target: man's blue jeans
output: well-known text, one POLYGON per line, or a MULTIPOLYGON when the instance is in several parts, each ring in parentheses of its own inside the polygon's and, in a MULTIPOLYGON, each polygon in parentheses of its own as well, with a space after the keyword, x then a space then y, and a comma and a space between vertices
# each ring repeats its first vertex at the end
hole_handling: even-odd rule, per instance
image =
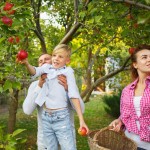
POLYGON ((54 111, 52 113, 44 111, 43 110, 42 119, 43 127, 44 141, 47 148, 47 150, 58 150, 58 143, 60 144, 61 150, 76 150, 75 142, 72 125, 71 126, 70 116, 68 110, 69 109, 62 109, 64 110, 54 111))

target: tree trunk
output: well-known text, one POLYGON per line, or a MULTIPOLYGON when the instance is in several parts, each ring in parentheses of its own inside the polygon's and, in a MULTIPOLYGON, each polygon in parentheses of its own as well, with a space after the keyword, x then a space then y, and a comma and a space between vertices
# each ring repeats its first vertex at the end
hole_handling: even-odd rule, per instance
POLYGON ((9 112, 8 127, 8 133, 13 133, 14 129, 15 129, 16 121, 16 115, 18 107, 18 96, 19 90, 14 90, 12 91, 14 92, 10 93, 10 97, 9 112))
POLYGON ((128 68, 128 65, 127 64, 130 58, 131 57, 128 57, 122 66, 118 69, 112 72, 111 72, 108 74, 98 79, 92 84, 90 89, 87 91, 85 92, 88 92, 83 94, 85 94, 84 97, 81 98, 84 98, 84 102, 89 102, 90 101, 89 97, 90 98, 92 92, 96 86, 101 84, 107 80, 108 79, 114 76, 122 71, 124 71, 127 66, 128 68))

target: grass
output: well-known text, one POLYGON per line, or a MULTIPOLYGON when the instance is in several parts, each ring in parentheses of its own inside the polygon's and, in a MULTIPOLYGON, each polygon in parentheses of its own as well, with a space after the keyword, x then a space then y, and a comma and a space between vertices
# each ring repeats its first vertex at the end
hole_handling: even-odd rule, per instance
MULTIPOLYGON (((88 126, 90 130, 94 130, 102 128, 108 126, 108 125, 114 118, 107 114, 104 109, 104 104, 100 96, 95 96, 97 97, 91 97, 91 101, 85 104, 86 109, 84 115, 85 121, 88 126)), ((37 125, 37 123, 36 112, 32 113, 34 114, 30 116, 25 115, 22 111, 22 109, 19 109, 17 113, 17 117, 16 128, 26 129, 26 131, 25 131, 18 136, 20 136, 27 139, 27 142, 23 145, 19 145, 17 146, 17 150, 35 150, 37 149, 36 144, 37 125)), ((83 137, 78 134, 77 132, 79 125, 78 118, 76 114, 75 116, 75 122, 76 132, 77 146, 77 150, 89 150, 88 144, 87 137, 83 137)), ((7 114, 3 115, 0 115, 0 125, 6 125, 8 116, 7 114)))

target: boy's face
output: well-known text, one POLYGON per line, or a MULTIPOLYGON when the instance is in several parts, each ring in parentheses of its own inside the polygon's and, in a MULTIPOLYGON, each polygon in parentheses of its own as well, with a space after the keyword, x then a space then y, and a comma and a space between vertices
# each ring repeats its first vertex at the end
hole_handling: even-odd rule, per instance
POLYGON ((51 64, 51 56, 48 54, 44 54, 40 56, 38 62, 39 66, 42 66, 44 64, 51 64))
POLYGON ((63 50, 59 50, 61 51, 54 52, 52 56, 52 63, 53 67, 57 69, 58 68, 60 68, 64 66, 70 62, 70 59, 67 52, 63 50))

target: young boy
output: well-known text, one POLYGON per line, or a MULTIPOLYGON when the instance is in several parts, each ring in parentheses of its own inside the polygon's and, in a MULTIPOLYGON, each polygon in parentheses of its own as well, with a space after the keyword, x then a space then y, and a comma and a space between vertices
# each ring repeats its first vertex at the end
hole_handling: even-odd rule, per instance
POLYGON ((64 44, 60 44, 53 50, 52 59, 52 65, 46 64, 41 67, 34 67, 29 64, 27 60, 22 61, 26 66, 30 73, 36 77, 40 76, 45 73, 47 74, 47 80, 45 85, 45 89, 43 86, 43 91, 40 97, 36 99, 36 103, 40 106, 44 105, 44 112, 42 116, 43 124, 43 130, 45 138, 45 142, 48 150, 57 150, 58 148, 58 141, 60 145, 62 150, 76 150, 75 141, 73 134, 73 129, 72 131, 71 124, 68 109, 67 97, 66 92, 63 87, 58 83, 57 76, 61 74, 63 74, 67 77, 68 89, 68 94, 70 101, 75 109, 78 115, 80 124, 80 129, 84 126, 87 130, 87 134, 89 130, 86 124, 85 124, 81 109, 80 102, 79 103, 80 96, 76 84, 74 76, 73 71, 70 67, 66 67, 66 66, 70 61, 71 50, 68 46, 64 44), (41 97, 44 97, 41 102, 41 97))

